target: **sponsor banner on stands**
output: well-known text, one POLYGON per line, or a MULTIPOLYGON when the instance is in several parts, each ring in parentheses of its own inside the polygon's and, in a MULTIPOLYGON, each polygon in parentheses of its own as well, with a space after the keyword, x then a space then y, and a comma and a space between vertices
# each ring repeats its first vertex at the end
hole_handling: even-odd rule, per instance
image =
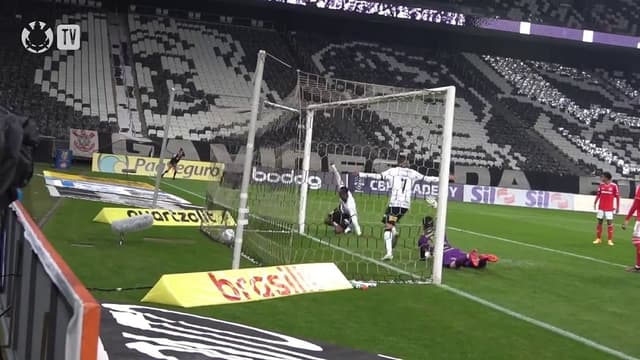
MULTIPOLYGON (((452 169, 458 183, 470 185, 491 186, 566 193, 592 194, 596 189, 600 178, 591 176, 581 176, 544 172, 509 170, 476 166, 455 165, 452 169)), ((230 148, 222 143, 209 143, 179 139, 168 139, 167 148, 172 154, 182 147, 188 159, 198 159, 203 162, 216 162, 225 164, 225 170, 232 172, 242 172, 246 151, 244 146, 230 148)), ((374 158, 371 154, 367 157, 347 154, 321 154, 312 151, 310 159, 310 170, 317 173, 330 172, 329 164, 336 163, 341 171, 352 173, 356 172, 381 172, 393 164, 391 160, 374 158)), ((121 134, 100 134, 101 142, 104 142, 103 152, 121 155, 159 157, 161 142, 142 138, 134 138, 121 134)), ((300 154, 288 148, 262 146, 256 149, 256 166, 260 168, 279 169, 293 169, 300 160, 300 154)), ((623 197, 632 197, 636 182, 632 180, 617 180, 623 197)))
MULTIPOLYGON (((369 173, 360 173, 356 174, 350 174, 348 178, 349 188, 355 193, 360 193, 380 195, 388 195, 390 188, 390 184, 385 180, 381 179, 379 174, 369 173)), ((437 197, 439 194, 439 185, 436 183, 428 183, 424 181, 418 181, 414 183, 412 191, 414 198, 425 198, 429 196, 437 197)), ((463 186, 458 184, 449 184, 449 188, 448 197, 450 201, 463 201, 463 186)))
MULTIPOLYGON (((458 183, 469 185, 489 186, 577 194, 594 194, 600 177, 590 176, 581 176, 544 172, 509 170, 493 167, 455 165, 452 169, 458 183)), ((198 159, 203 162, 224 163, 226 171, 242 173, 246 150, 244 146, 230 148, 222 143, 209 143, 179 139, 169 139, 167 148, 172 154, 182 147, 188 159, 198 159)), ((312 173, 330 173, 329 164, 336 163, 341 171, 352 173, 363 172, 380 172, 392 165, 393 161, 386 159, 377 159, 371 155, 367 157, 345 154, 320 154, 312 151, 310 159, 310 169, 312 173)), ((134 138, 121 134, 100 134, 103 152, 121 155, 159 157, 161 142, 142 138, 134 138)), ((279 169, 278 172, 287 171, 281 169, 293 169, 301 159, 299 153, 288 148, 262 146, 256 149, 256 166, 260 169, 279 169)), ((618 183, 622 197, 633 197, 637 182, 633 180, 613 179, 618 183)))
POLYGON ((115 221, 140 215, 147 214, 152 214, 154 221, 153 226, 173 226, 198 227, 203 224, 210 226, 235 226, 236 224, 230 213, 219 210, 206 210, 202 209, 186 210, 145 209, 121 208, 103 208, 93 220, 95 222, 111 224, 115 221))
POLYGON ((136 305, 101 303, 100 339, 104 349, 99 350, 99 359, 155 360, 160 359, 198 360, 207 359, 236 359, 240 357, 246 360, 273 359, 325 359, 330 360, 347 359, 354 360, 397 359, 392 357, 374 354, 298 338, 241 324, 176 311, 136 305))
MULTIPOLYGON (((72 180, 65 178, 60 178, 55 175, 59 173, 44 171, 45 183, 49 192, 52 197, 62 197, 93 201, 104 202, 135 207, 147 208, 151 206, 153 195, 153 189, 130 186, 118 184, 109 184, 107 179, 103 179, 100 183, 92 180, 72 180)), ((172 194, 159 191, 157 204, 158 208, 167 209, 178 210, 200 208, 193 205, 186 200, 172 194)))
MULTIPOLYGON (((594 207, 595 196, 591 195, 573 195, 574 199, 574 211, 589 212, 593 212, 594 214, 597 212, 594 207)), ((621 199, 619 215, 624 216, 627 214, 633 203, 633 199, 625 199, 621 199)), ((635 219, 635 216, 632 218, 635 219)))
POLYGON ((539 190, 570 193, 577 193, 580 189, 578 176, 543 172, 512 170, 506 170, 501 168, 472 166, 456 165, 454 168, 454 173, 458 182, 470 185, 475 185, 501 187, 529 190, 539 190))
MULTIPOLYGON (((300 186, 302 183, 303 176, 301 170, 289 170, 262 168, 254 167, 252 170, 252 183, 265 184, 271 184, 275 186, 281 185, 300 186)), ((337 185, 333 173, 310 171, 308 182, 309 186, 308 185, 309 190, 337 190, 337 185)), ((342 175, 344 179, 346 175, 342 175)))
POLYGON ((352 285, 344 276, 334 263, 313 263, 309 264, 288 265, 207 272, 163 275, 150 291, 145 296, 141 301, 184 307, 191 307, 249 302, 309 293, 351 289, 352 285))
MULTIPOLYGON (((159 158, 144 157, 138 156, 121 155, 94 153, 92 160, 92 171, 106 173, 125 174, 141 176, 156 176, 159 163, 159 158)), ((224 164, 220 163, 213 163, 197 161, 182 160, 178 163, 176 179, 185 179, 207 181, 220 181, 224 170, 224 164)), ((166 175, 173 178, 173 170, 166 175)), ((166 159, 165 169, 170 160, 166 159)))
POLYGON ((97 131, 88 130, 80 129, 70 129, 69 147, 72 151, 75 157, 91 158, 93 154, 99 150, 99 137, 97 131))
POLYGON ((573 195, 571 194, 530 190, 515 189, 485 186, 472 186, 466 185, 464 188, 464 202, 487 204, 537 208, 565 210, 573 210, 573 195))

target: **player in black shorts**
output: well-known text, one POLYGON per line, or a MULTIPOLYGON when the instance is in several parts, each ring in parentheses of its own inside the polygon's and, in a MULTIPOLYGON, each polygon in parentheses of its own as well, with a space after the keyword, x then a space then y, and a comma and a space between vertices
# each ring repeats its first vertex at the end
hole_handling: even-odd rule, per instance
POLYGON ((403 207, 389 206, 386 210, 383 218, 382 221, 383 224, 391 223, 395 225, 398 221, 399 222, 402 217, 407 213, 408 209, 403 207))
POLYGON ((163 178, 165 174, 167 174, 170 170, 174 170, 173 178, 175 181, 175 177, 177 173, 177 165, 181 159, 186 155, 181 147, 178 151, 170 160, 167 168, 162 175, 163 178))
POLYGON ((334 228, 336 234, 340 234, 350 227, 351 222, 349 214, 345 214, 340 208, 336 208, 330 213, 329 213, 325 219, 325 224, 334 228))

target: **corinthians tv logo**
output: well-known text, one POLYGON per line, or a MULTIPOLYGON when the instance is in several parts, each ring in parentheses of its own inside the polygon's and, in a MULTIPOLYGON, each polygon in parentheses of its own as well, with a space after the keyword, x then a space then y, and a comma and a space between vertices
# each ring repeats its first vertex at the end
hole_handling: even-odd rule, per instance
MULTIPOLYGON (((28 51, 35 54, 42 54, 49 50, 54 45, 54 33, 52 28, 45 21, 36 20, 30 22, 22 28, 21 37, 21 42, 24 48, 28 51)), ((60 24, 56 26, 56 45, 58 50, 79 50, 81 41, 81 30, 79 25, 75 24, 60 24)))
POLYGON ((52 28, 49 25, 42 21, 33 21, 22 28, 21 38, 22 44, 27 51, 37 54, 43 53, 50 49, 53 44, 53 40, 54 36, 52 28))

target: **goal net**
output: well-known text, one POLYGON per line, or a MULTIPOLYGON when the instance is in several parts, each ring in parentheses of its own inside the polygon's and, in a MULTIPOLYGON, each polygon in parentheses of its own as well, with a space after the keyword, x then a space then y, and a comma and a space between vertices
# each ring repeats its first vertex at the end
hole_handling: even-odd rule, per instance
POLYGON ((446 220, 452 128, 455 93, 454 87, 417 90, 331 78, 299 71, 295 100, 276 104, 262 99, 258 118, 277 118, 274 125, 258 129, 249 174, 250 179, 244 209, 240 203, 242 174, 225 173, 223 180, 210 186, 207 196, 207 207, 211 209, 225 208, 238 220, 243 237, 236 240, 246 258, 263 265, 311 262, 333 262, 350 278, 363 281, 441 282, 443 238, 446 220), (381 261, 385 251, 383 216, 389 202, 389 184, 378 175, 386 169, 397 166, 399 158, 407 158, 411 168, 423 174, 439 178, 437 182, 416 181, 411 188, 412 200, 410 209, 397 225, 398 235, 394 243, 393 260, 381 261), (339 204, 338 181, 331 170, 332 163, 340 173, 340 180, 350 191, 356 203, 361 233, 336 233, 334 226, 325 224, 327 217, 339 204), (435 247, 430 250, 431 256, 421 260, 418 241, 423 232, 422 218, 432 216, 436 221, 435 247))

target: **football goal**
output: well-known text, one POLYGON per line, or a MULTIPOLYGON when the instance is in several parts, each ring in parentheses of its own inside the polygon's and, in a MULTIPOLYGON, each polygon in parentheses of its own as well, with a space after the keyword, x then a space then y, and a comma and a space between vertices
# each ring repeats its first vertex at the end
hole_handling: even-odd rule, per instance
MULTIPOLYGON (((266 265, 308 262, 335 262, 346 275, 358 280, 440 283, 442 279, 442 254, 447 211, 455 95, 455 86, 427 89, 412 89, 341 79, 299 71, 295 73, 297 84, 291 96, 281 101, 272 101, 265 97, 262 76, 267 53, 260 51, 254 81, 254 91, 245 147, 244 167, 235 172, 226 170, 222 182, 210 184, 207 194, 207 207, 211 209, 225 209, 237 219, 233 240, 226 239, 234 249, 233 268, 240 267, 242 256, 254 262, 266 265), (398 165, 399 159, 406 159, 410 168, 439 180, 431 183, 421 180, 412 182, 410 209, 397 225, 398 233, 394 243, 394 257, 389 261, 381 261, 385 251, 382 220, 389 201, 389 183, 378 175, 387 169, 398 165), (347 187, 356 204, 361 233, 337 231, 342 229, 327 223, 327 216, 340 206, 339 185, 347 187), (435 218, 435 243, 429 257, 421 259, 417 241, 423 233, 422 220, 426 215, 435 218)), ((202 230, 224 242, 220 227, 210 228, 205 224, 202 230)))

